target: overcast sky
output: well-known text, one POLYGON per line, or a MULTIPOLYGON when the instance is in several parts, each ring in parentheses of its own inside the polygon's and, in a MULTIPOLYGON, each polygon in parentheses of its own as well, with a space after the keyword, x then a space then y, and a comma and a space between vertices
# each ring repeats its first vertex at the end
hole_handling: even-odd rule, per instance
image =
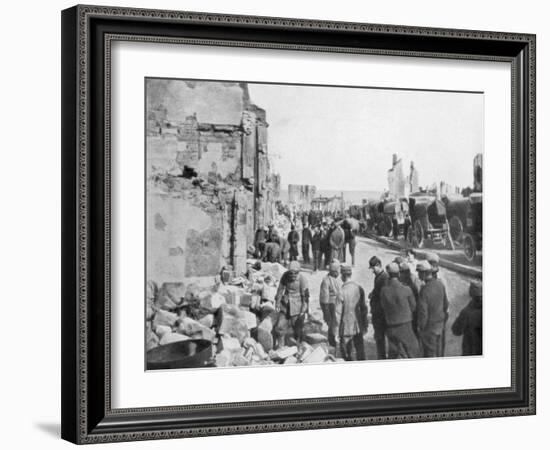
POLYGON ((402 158, 407 175, 411 159, 419 171, 421 187, 440 180, 461 187, 472 185, 474 155, 483 151, 483 94, 351 88, 249 84, 251 100, 266 111, 269 125, 268 151, 273 157, 274 169, 281 174, 283 189, 289 184, 313 184, 319 189, 352 190, 382 190, 387 188, 387 171, 391 166, 392 154, 396 153, 402 158))

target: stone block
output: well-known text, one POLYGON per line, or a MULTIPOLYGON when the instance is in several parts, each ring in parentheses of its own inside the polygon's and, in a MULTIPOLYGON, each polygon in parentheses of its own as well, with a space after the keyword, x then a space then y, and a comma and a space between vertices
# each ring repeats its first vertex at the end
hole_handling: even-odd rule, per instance
POLYGON ((299 362, 297 357, 295 356, 291 356, 285 359, 283 364, 297 364, 299 362))
POLYGON ((227 350, 223 350, 216 354, 215 359, 215 365, 218 367, 227 367, 231 365, 233 358, 233 357, 232 353, 227 350))
POLYGON ((167 282, 163 283, 158 294, 156 302, 156 306, 161 309, 169 311, 173 311, 174 310, 183 303, 185 295, 186 289, 184 283, 176 282, 167 282))
POLYGON ((319 333, 310 333, 303 336, 303 340, 309 344, 313 346, 327 343, 328 341, 327 337, 319 333))
POLYGON ((159 346, 160 339, 159 338, 152 330, 148 330, 146 334, 146 350, 148 351, 159 346))
POLYGON ((225 336, 221 336, 218 342, 218 351, 227 351, 233 353, 241 352, 242 350, 240 342, 237 338, 225 336))
POLYGON ((303 360, 304 363, 320 363, 324 362, 328 355, 326 351, 323 346, 318 346, 304 359, 303 360))
POLYGON ((164 325, 158 325, 155 330, 155 332, 159 338, 163 338, 161 337, 168 333, 171 333, 172 331, 171 327, 164 325))
POLYGON ((186 335, 191 336, 202 331, 206 327, 199 322, 195 320, 185 316, 182 320, 181 318, 177 327, 177 332, 186 335))
POLYGON ((257 316, 253 313, 249 311, 244 311, 244 319, 249 330, 257 327, 258 325, 257 320, 257 316))
POLYGON ((160 325, 165 325, 171 327, 175 326, 178 316, 177 314, 168 311, 162 310, 158 310, 155 315, 153 319, 153 329, 160 325))
POLYGON ((226 298, 220 293, 216 292, 202 298, 201 297, 200 304, 201 308, 213 312, 217 311, 222 305, 226 304, 226 298))
POLYGON ((296 355, 298 353, 298 349, 295 345, 290 347, 284 347, 280 348, 273 353, 273 358, 271 359, 277 359, 284 360, 289 357, 292 356, 296 355))
POLYGON ((266 329, 259 326, 257 329, 257 339, 260 344, 266 353, 273 349, 274 342, 272 333, 271 331, 266 329))
POLYGON ((246 312, 239 309, 238 307, 228 305, 220 309, 221 313, 221 319, 218 330, 219 334, 237 338, 242 343, 246 338, 250 336, 247 321, 245 317, 246 312))
POLYGON ((207 314, 207 315, 201 318, 198 322, 202 325, 208 328, 210 328, 213 326, 214 322, 214 315, 212 314, 207 314))
POLYGON ((179 333, 175 333, 171 332, 171 333, 164 334, 160 340, 160 345, 164 345, 176 342, 188 340, 190 339, 189 337, 179 333))

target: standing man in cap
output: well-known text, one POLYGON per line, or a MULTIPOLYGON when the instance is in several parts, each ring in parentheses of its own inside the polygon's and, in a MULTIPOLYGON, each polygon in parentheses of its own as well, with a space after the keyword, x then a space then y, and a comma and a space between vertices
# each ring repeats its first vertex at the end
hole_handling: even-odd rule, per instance
POLYGON ((329 264, 329 272, 323 279, 320 286, 320 295, 319 299, 321 308, 323 313, 323 317, 328 327, 328 341, 330 346, 336 346, 336 335, 338 328, 338 319, 336 309, 337 302, 341 295, 342 282, 339 277, 340 273, 340 263, 336 260, 329 264))
POLYGON ((309 264, 310 260, 310 247, 312 240, 312 232, 307 221, 304 226, 302 233, 302 255, 304 264, 309 264))
POLYGON ((380 294, 380 303, 383 310, 386 323, 386 333, 389 345, 388 356, 391 359, 402 358, 413 358, 419 356, 419 347, 418 342, 412 327, 413 315, 416 309, 416 301, 413 293, 410 287, 404 285, 399 281, 400 269, 397 263, 393 262, 386 267, 389 278, 387 285, 382 288, 380 294))
POLYGON ((256 253, 256 258, 263 260, 265 256, 265 246, 267 241, 268 235, 268 228, 264 226, 257 229, 255 235, 254 245, 256 253))
POLYGON ((278 314, 277 323, 275 327, 276 346, 278 347, 286 345, 286 338, 291 330, 296 343, 301 342, 304 323, 309 304, 309 295, 308 282, 304 275, 300 273, 300 264, 296 261, 291 261, 289 265, 289 270, 282 275, 275 298, 275 303, 278 314))
POLYGON ((293 223, 291 226, 291 230, 288 235, 287 239, 289 244, 290 244, 289 253, 289 261, 293 261, 297 260, 298 256, 298 244, 300 237, 299 238, 299 233, 296 229, 295 225, 293 223))
MULTIPOLYGON (((431 265, 433 278, 437 280, 442 284, 446 292, 445 282, 439 270, 440 266, 439 267, 440 260, 439 256, 435 253, 431 252, 426 255, 427 262, 431 265)), ((447 315, 443 328, 441 339, 441 345, 440 352, 438 356, 444 356, 445 352, 446 344, 446 328, 448 317, 447 315)))
POLYGON ((417 264, 417 271, 421 280, 425 283, 420 290, 417 310, 418 330, 423 349, 424 357, 430 357, 443 356, 441 342, 443 332, 445 324, 448 318, 448 310, 449 304, 445 288, 441 281, 433 277, 432 267, 427 261, 423 260, 417 264))
POLYGON ((374 329, 374 337, 376 342, 377 354, 377 359, 386 359, 386 324, 384 314, 384 312, 380 303, 380 293, 383 287, 386 285, 389 278, 387 274, 382 267, 381 261, 378 257, 374 256, 369 260, 369 266, 375 276, 373 291, 369 294, 372 322, 374 329))
POLYGON ((315 228, 312 238, 311 243, 313 258, 313 269, 315 273, 318 270, 323 267, 322 264, 322 256, 321 249, 323 236, 321 228, 318 224, 315 228))
MULTIPOLYGON (((396 263, 399 265, 399 281, 404 285, 409 287, 412 291, 415 299, 415 303, 418 303, 419 295, 422 284, 416 274, 411 272, 410 266, 407 262, 404 257, 396 257, 394 261, 396 263)), ((415 334, 418 335, 417 328, 417 311, 416 309, 412 312, 413 314, 412 327, 415 334)))
POLYGON ((347 361, 353 360, 353 347, 355 348, 356 360, 366 360, 363 335, 367 332, 368 324, 368 309, 365 300, 365 293, 363 288, 351 280, 352 270, 351 266, 347 265, 341 265, 342 284, 339 310, 341 315, 339 327, 340 348, 344 359, 347 361))
POLYGON ((344 231, 340 225, 336 222, 333 223, 333 228, 330 235, 330 244, 332 252, 331 254, 331 258, 335 258, 339 260, 339 261, 343 261, 343 254, 345 247, 345 235, 344 231))
POLYGON ((451 328, 454 335, 459 336, 463 335, 462 348, 462 352, 463 356, 478 355, 482 355, 482 283, 479 281, 472 281, 470 285, 469 292, 471 300, 466 307, 462 309, 451 328))

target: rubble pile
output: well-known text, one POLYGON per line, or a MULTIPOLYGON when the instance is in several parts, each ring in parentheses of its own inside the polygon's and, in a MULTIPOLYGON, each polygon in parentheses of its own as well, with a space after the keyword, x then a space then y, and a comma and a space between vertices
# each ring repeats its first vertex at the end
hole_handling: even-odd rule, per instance
POLYGON ((146 350, 171 343, 192 339, 200 339, 210 341, 213 347, 213 365, 220 367, 258 365, 309 363, 318 363, 330 361, 342 361, 330 354, 327 338, 327 327, 318 311, 308 316, 303 329, 303 342, 297 343, 291 338, 287 339, 287 346, 275 348, 273 329, 276 322, 275 297, 279 280, 286 269, 278 263, 257 263, 255 270, 250 267, 247 276, 233 278, 228 284, 220 282, 207 290, 194 284, 185 285, 177 282, 163 283, 159 288, 152 280, 147 285, 146 330, 146 350))

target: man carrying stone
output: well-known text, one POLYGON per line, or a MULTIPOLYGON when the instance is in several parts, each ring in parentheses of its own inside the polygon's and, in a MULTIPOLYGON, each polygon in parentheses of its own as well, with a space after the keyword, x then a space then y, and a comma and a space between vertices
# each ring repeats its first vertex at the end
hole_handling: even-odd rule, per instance
POLYGON ((383 310, 380 303, 380 293, 383 287, 387 284, 388 276, 382 267, 381 261, 378 257, 374 256, 369 260, 369 266, 375 276, 373 291, 369 294, 372 322, 374 329, 374 337, 376 342, 377 354, 377 359, 386 359, 386 324, 383 310))
POLYGON ((403 285, 399 280, 400 269, 397 263, 393 262, 388 265, 386 269, 389 277, 387 285, 382 288, 380 294, 380 303, 383 310, 386 323, 386 333, 389 345, 388 354, 389 359, 406 358, 414 358, 419 356, 419 347, 417 339, 412 329, 413 314, 416 309, 416 301, 413 293, 410 287, 403 285))
POLYGON ((296 343, 301 343, 302 337, 303 327, 309 304, 309 295, 308 282, 304 275, 300 273, 300 265, 296 260, 289 263, 289 270, 285 272, 281 278, 275 299, 278 316, 277 323, 275 327, 276 347, 284 346, 287 342, 287 337, 291 332, 296 343))
POLYGON ((324 321, 325 321, 328 327, 328 341, 330 346, 336 346, 336 336, 338 329, 338 319, 336 309, 337 302, 341 294, 342 282, 339 277, 340 273, 340 266, 339 262, 335 260, 329 264, 329 272, 323 279, 320 286, 320 295, 319 299, 324 321))
POLYGON ((347 361, 353 360, 353 348, 355 348, 356 360, 366 360, 363 335, 367 332, 368 324, 368 309, 365 300, 365 293, 363 288, 351 280, 352 272, 351 266, 347 265, 341 265, 341 272, 342 279, 341 296, 338 301, 341 305, 336 309, 340 309, 339 337, 340 341, 340 348, 343 358, 347 361))
POLYGON ((448 312, 449 304, 445 287, 441 281, 433 277, 432 267, 427 261, 423 260, 417 264, 417 271, 421 280, 425 283, 420 290, 417 310, 418 330, 422 346, 424 357, 430 357, 443 356, 441 340, 445 324, 448 318, 448 312))

